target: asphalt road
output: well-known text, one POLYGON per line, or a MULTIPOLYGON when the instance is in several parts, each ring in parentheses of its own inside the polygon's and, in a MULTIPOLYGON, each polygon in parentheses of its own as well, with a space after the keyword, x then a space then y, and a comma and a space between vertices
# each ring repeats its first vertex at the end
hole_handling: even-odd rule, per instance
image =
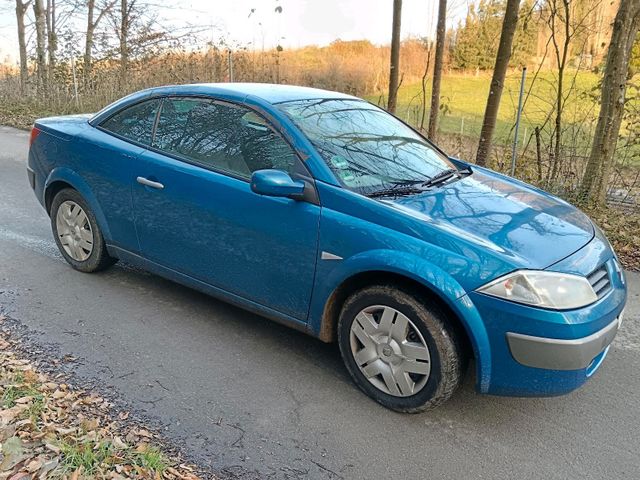
POLYGON ((120 264, 104 273, 89 275, 73 271, 58 254, 51 235, 48 218, 28 186, 25 169, 28 133, 0 127, 0 310, 36 332, 39 341, 58 347, 60 352, 77 357, 76 376, 93 380, 163 424, 167 438, 186 447, 197 459, 224 475, 241 478, 325 479, 506 478, 584 479, 591 478, 640 478, 640 275, 628 274, 631 292, 625 323, 599 373, 583 389, 561 398, 521 399, 481 396, 474 393, 472 374, 450 402, 435 411, 417 415, 401 415, 382 408, 360 393, 350 382, 336 348, 163 279, 120 264))

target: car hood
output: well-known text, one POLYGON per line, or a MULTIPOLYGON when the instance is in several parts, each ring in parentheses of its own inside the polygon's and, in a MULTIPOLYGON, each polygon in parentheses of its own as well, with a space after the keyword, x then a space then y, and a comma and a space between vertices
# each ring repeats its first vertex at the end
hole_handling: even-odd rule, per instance
POLYGON ((516 267, 543 269, 570 255, 588 243, 594 237, 594 228, 589 218, 579 210, 568 203, 533 187, 491 171, 474 167, 474 174, 453 183, 414 196, 400 197, 388 203, 408 215, 425 220, 429 225, 490 249, 511 261, 516 267))

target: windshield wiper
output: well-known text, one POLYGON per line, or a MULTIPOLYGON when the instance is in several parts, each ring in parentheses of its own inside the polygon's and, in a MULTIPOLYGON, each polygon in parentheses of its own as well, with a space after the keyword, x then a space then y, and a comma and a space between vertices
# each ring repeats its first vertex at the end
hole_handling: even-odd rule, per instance
POLYGON ((369 197, 394 196, 412 195, 425 192, 427 188, 434 186, 440 185, 455 176, 459 178, 473 174, 472 168, 468 166, 459 170, 451 168, 438 173, 426 181, 418 180, 408 180, 392 182, 392 187, 379 190, 366 194, 369 197))
POLYGON ((447 169, 442 171, 428 179, 427 181, 422 184, 425 187, 429 187, 444 183, 458 173, 457 169, 447 169))
POLYGON ((394 196, 412 195, 413 194, 423 193, 425 191, 424 189, 411 184, 374 191, 365 195, 371 197, 394 196))
POLYGON ((424 188, 419 187, 424 182, 421 180, 400 180, 391 182, 390 183, 394 186, 382 189, 366 194, 367 196, 372 197, 390 196, 394 195, 396 196, 409 195, 423 192, 424 188))
POLYGON ((458 179, 473 173, 470 166, 464 168, 459 170, 451 168, 438 173, 422 184, 422 187, 426 188, 443 184, 454 176, 458 176, 458 179))

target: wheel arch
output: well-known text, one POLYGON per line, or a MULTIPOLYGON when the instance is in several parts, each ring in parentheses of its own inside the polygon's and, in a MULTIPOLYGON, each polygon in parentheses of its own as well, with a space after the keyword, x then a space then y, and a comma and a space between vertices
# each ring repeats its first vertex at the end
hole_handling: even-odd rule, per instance
POLYGON ((431 288, 413 278, 393 271, 372 270, 357 273, 347 278, 334 289, 326 303, 322 318, 321 328, 319 336, 324 342, 332 342, 336 340, 338 319, 342 306, 349 296, 361 289, 376 285, 390 285, 404 291, 432 301, 437 303, 453 321, 456 328, 460 330, 469 346, 471 346, 471 340, 462 320, 459 316, 443 298, 431 288))
POLYGON ((56 180, 46 187, 44 197, 45 204, 45 208, 48 214, 51 215, 51 207, 54 197, 62 190, 68 188, 76 190, 72 185, 65 181, 60 180, 56 180))
POLYGON ((65 188, 71 188, 77 191, 88 204, 95 216, 105 240, 111 239, 111 236, 106 219, 102 211, 96 198, 88 184, 74 171, 65 167, 61 167, 53 170, 46 179, 44 189, 44 203, 47 213, 51 216, 51 206, 55 195, 65 188))
MULTIPOLYGON (((394 263, 388 263, 389 256, 387 252, 382 263, 371 269, 362 268, 341 276, 340 280, 333 283, 334 287, 326 297, 318 316, 310 318, 310 327, 321 340, 328 343, 336 341, 339 314, 346 299, 357 290, 374 285, 391 285, 413 294, 437 303, 451 321, 454 328, 461 336, 468 352, 473 356, 476 364, 477 383, 479 390, 489 379, 491 368, 491 355, 489 340, 485 325, 473 305, 469 305, 469 301, 465 291, 451 276, 441 269, 421 259, 410 258, 410 264, 400 260, 394 263), (398 262, 404 265, 401 268, 398 262)), ((403 256, 394 255, 396 259, 403 256)))

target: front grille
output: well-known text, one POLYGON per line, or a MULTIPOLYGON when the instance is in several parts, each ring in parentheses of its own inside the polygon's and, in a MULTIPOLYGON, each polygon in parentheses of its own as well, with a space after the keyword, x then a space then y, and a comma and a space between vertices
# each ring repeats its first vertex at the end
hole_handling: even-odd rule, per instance
POLYGON ((606 265, 607 264, 603 264, 587 276, 587 278, 598 298, 599 299, 605 296, 611 289, 611 285, 609 275, 606 265))

